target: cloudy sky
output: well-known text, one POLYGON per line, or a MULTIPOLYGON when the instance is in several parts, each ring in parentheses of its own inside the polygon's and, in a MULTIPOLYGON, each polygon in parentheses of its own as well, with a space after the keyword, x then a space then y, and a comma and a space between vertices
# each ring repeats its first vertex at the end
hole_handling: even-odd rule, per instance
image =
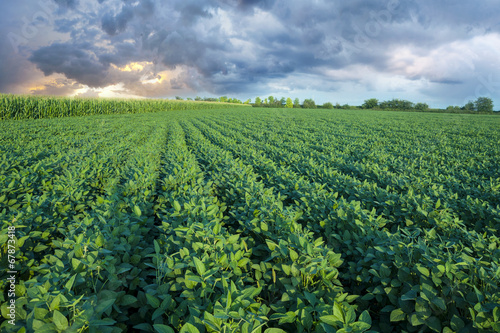
POLYGON ((384 100, 395 98, 427 103, 432 107, 460 106, 481 96, 492 97, 496 109, 500 109, 500 24, 498 0, 467 1, 435 0, 350 0, 168 0, 21 0, 1 2, 0 7, 0 92, 78 96, 133 97, 209 97, 226 95, 244 100, 258 96, 313 98, 319 103, 328 102, 357 105, 372 97, 384 100))

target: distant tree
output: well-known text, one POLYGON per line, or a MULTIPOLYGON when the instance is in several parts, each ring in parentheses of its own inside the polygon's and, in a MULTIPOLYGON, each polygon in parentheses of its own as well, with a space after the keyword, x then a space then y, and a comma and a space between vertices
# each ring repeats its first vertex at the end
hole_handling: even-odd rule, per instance
POLYGON ((189 101, 193 101, 193 99, 189 97, 186 99, 189 101))
POLYGON ((344 109, 351 109, 350 105, 348 104, 344 104, 344 106, 343 104, 341 108, 344 109))
POLYGON ((409 110, 414 109, 414 103, 405 100, 393 99, 394 100, 386 101, 379 103, 379 107, 382 109, 389 110, 409 110))
POLYGON ((363 105, 362 106, 363 109, 372 109, 378 106, 379 100, 375 98, 373 98, 365 100, 363 105))
POLYGON ((326 109, 333 109, 334 107, 332 103, 331 102, 328 102, 324 103, 322 107, 326 109))
POLYGON ((493 112, 493 100, 487 97, 480 97, 474 102, 475 108, 475 110, 479 112, 493 112))
POLYGON ((274 106, 275 100, 274 102, 275 98, 273 96, 269 96, 268 98, 269 104, 271 107, 274 106))
POLYGON ((219 102, 223 102, 223 103, 228 101, 228 100, 227 96, 222 96, 219 98, 219 102))
POLYGON ((262 102, 260 97, 256 97, 254 105, 257 106, 261 106, 262 102))
POLYGON ((460 109, 467 111, 475 111, 475 105, 473 101, 469 101, 460 109))
POLYGON ((264 105, 268 106, 269 102, 267 98, 264 100, 264 105))
POLYGON ((178 100, 183 100, 183 98, 179 96, 175 96, 175 99, 178 100))
POLYGON ((335 109, 341 109, 341 105, 337 102, 335 106, 335 109))
POLYGON ((291 98, 289 96, 286 100, 286 106, 284 107, 289 108, 293 108, 294 106, 294 105, 291 98))
POLYGON ((303 107, 307 109, 316 109, 316 105, 314 100, 312 99, 305 99, 303 103, 303 107))
POLYGON ((301 107, 299 98, 295 98, 293 105, 294 108, 299 108, 301 107))
POLYGON ((448 106, 446 109, 446 111, 451 112, 459 112, 461 110, 459 106, 448 106))
POLYGON ((251 104, 251 99, 249 99, 245 101, 244 104, 251 104))
POLYGON ((195 97, 195 101, 200 101, 203 99, 201 97, 197 96, 195 97))
POLYGON ((282 97, 279 102, 279 107, 286 107, 286 98, 284 97, 282 97))
POLYGON ((414 108, 416 109, 414 110, 423 111, 427 111, 429 108, 428 104, 424 103, 417 103, 414 108))

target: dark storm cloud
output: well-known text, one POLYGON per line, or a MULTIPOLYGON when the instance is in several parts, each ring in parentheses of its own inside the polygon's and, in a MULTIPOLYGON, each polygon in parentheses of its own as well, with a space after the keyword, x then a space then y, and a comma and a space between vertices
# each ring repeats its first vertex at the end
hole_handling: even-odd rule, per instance
POLYGON ((74 9, 76 8, 78 4, 78 0, 54 0, 55 3, 59 6, 65 8, 74 9))
POLYGON ((32 62, 47 76, 56 73, 64 74, 67 78, 75 80, 80 83, 85 84, 91 87, 100 87, 105 81, 107 66, 103 65, 91 50, 93 45, 89 44, 54 43, 52 45, 38 49, 33 54, 29 59, 32 62))
POLYGON ((30 63, 13 52, 12 48, 7 39, 0 38, 0 92, 8 92, 10 87, 19 84, 21 84, 31 76, 32 76, 30 63))
MULTIPOLYGON (((374 75, 378 73, 401 76, 410 81, 424 80, 463 92, 468 81, 488 72, 500 73, 478 50, 472 48, 471 56, 452 68, 448 63, 426 58, 429 53, 437 58, 448 51, 448 46, 457 43, 467 45, 484 45, 478 42, 468 43, 500 31, 500 23, 496 14, 497 1, 489 0, 478 2, 443 0, 439 1, 391 0, 378 1, 368 0, 337 1, 315 0, 174 0, 170 1, 150 0, 101 0, 86 2, 75 0, 51 0, 60 8, 53 13, 54 31, 67 34, 68 40, 53 39, 33 48, 30 60, 46 75, 61 73, 79 83, 94 87, 131 80, 131 76, 110 75, 111 64, 121 67, 133 62, 154 63, 153 71, 183 67, 184 74, 168 80, 174 88, 204 89, 208 92, 229 94, 247 90, 268 89, 268 84, 291 77, 289 86, 291 90, 304 87, 336 87, 337 82, 347 79, 357 84, 367 81, 362 74, 336 77, 336 72, 361 66, 374 75), (312 75, 318 80, 318 84, 301 84, 300 75, 312 75), (399 52, 407 52, 408 56, 397 58, 399 52)), ((5 77, 5 73, 13 76, 12 69, 0 64, 0 88, 13 80, 5 77)), ((13 58, 1 53, 3 61, 13 58)), ((367 82, 367 87, 377 86, 374 82, 367 82)), ((16 6, 10 2, 7 7, 16 6)), ((487 59, 495 59, 489 54, 487 59)))
POLYGON ((109 35, 115 35, 122 32, 126 29, 128 22, 133 19, 134 13, 130 7, 124 6, 122 10, 119 14, 115 16, 110 13, 105 14, 102 19, 101 23, 102 25, 102 29, 109 35))

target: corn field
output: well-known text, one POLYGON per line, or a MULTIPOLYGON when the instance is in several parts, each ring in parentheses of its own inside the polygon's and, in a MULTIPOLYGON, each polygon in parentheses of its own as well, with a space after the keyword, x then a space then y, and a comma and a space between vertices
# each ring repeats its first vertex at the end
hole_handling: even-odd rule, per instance
POLYGON ((56 118, 72 116, 107 115, 111 114, 142 113, 179 110, 195 110, 214 109, 233 108, 239 105, 227 103, 183 101, 158 99, 138 100, 112 99, 77 98, 32 96, 10 95, 0 94, 0 120, 6 120, 11 119, 15 120, 28 119, 56 118))

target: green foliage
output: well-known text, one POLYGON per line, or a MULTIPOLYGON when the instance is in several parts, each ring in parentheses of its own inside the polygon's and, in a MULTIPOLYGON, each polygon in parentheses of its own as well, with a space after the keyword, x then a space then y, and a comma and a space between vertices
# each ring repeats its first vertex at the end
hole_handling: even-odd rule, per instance
POLYGON ((316 107, 315 101, 312 99, 305 99, 303 103, 303 108, 310 109, 315 109, 316 107))
POLYGON ((182 110, 199 110, 229 108, 233 108, 235 105, 197 102, 191 101, 184 101, 179 97, 175 100, 126 100, 71 98, 30 96, 10 95, 0 94, 0 120, 15 119, 15 120, 26 119, 58 118, 72 116, 105 115, 114 114, 141 113, 182 110))
POLYGON ((383 110, 410 110, 414 109, 415 106, 413 102, 411 102, 406 100, 395 99, 388 101, 380 102, 379 107, 383 110))
POLYGON ((451 112, 460 112, 461 108, 458 106, 448 106, 446 109, 446 111, 451 112))
POLYGON ((362 106, 363 109, 372 109, 378 106, 379 100, 375 98, 373 98, 365 100, 363 105, 362 106))
POLYGON ((473 101, 470 101, 468 102, 464 105, 463 110, 468 111, 474 111, 476 110, 475 105, 473 101))
POLYGON ((429 108, 428 104, 424 103, 419 103, 415 104, 415 110, 420 111, 427 111, 429 108))
POLYGON ((474 103, 474 109, 479 112, 486 112, 490 113, 493 112, 493 102, 491 98, 485 97, 479 97, 474 103))
POLYGON ((327 102, 323 104, 322 108, 327 109, 333 109, 334 107, 332 103, 328 102, 327 102))
POLYGON ((147 113, 0 122, 0 222, 1 267, 7 267, 9 226, 16 226, 18 284, 16 288, 17 326, 8 326, 6 289, 10 288, 5 270, 0 273, 0 331, 10 333, 25 329, 29 332, 110 332, 127 331, 170 332, 432 332, 500 331, 500 210, 500 193, 498 117, 488 115, 400 114, 373 111, 236 109, 147 113))
POLYGON ((286 101, 286 108, 293 108, 294 106, 291 98, 287 98, 286 101))
POLYGON ((293 107, 295 108, 299 108, 301 107, 299 98, 295 98, 294 100, 293 107))

